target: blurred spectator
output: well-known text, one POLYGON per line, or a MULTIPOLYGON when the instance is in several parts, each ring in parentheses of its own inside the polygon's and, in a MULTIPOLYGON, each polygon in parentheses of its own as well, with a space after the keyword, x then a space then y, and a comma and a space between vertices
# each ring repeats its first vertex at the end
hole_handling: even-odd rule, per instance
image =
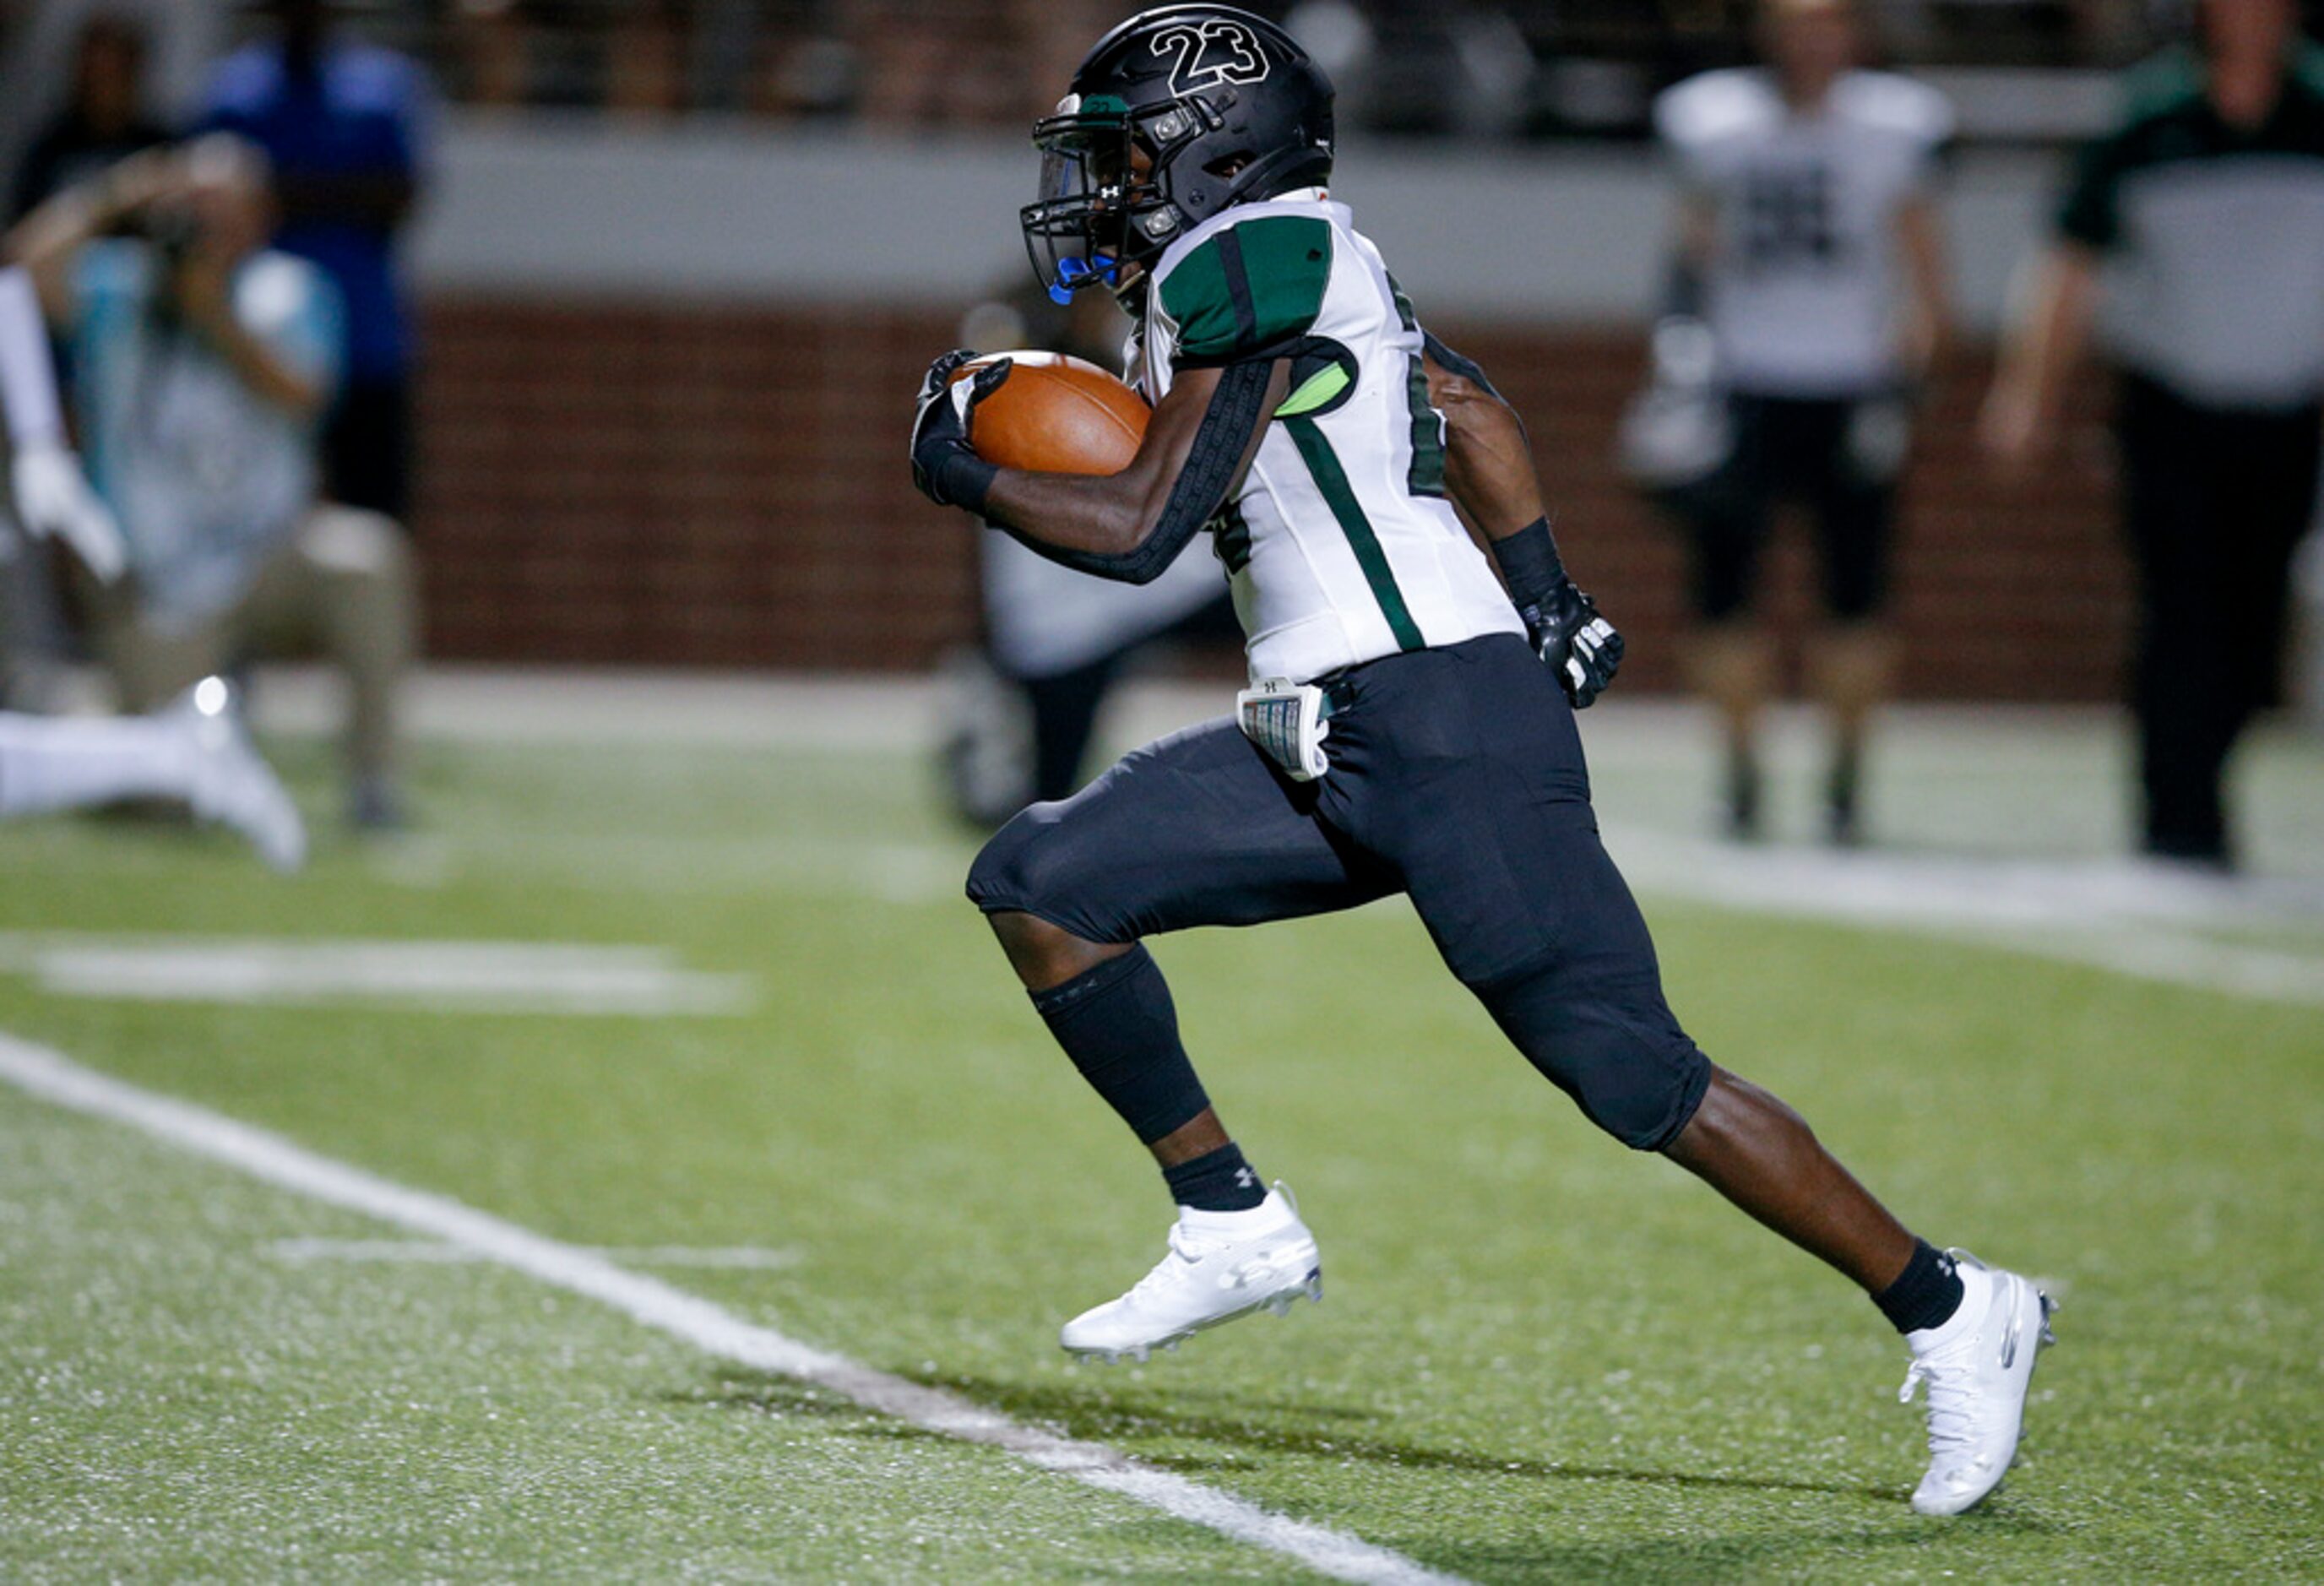
POLYGON ((394 824, 395 699, 413 650, 414 601, 410 558, 398 526, 374 512, 318 504, 316 428, 337 386, 344 352, 338 294, 314 264, 264 246, 274 216, 260 156, 229 139, 206 138, 181 152, 145 153, 41 207, 8 241, 32 277, 51 326, 76 353, 78 425, 96 491, 116 517, 129 549, 129 584, 97 594, 94 641, 130 711, 150 710, 201 678, 262 655, 320 649, 350 682, 350 815, 364 826, 394 824))
POLYGON ((1756 615, 1759 563, 1779 507, 1798 503, 1812 520, 1828 623, 1810 650, 1810 685, 1830 714, 1834 739, 1824 813, 1834 842, 1858 840, 1862 752, 1871 715, 1889 693, 1894 666, 1888 573, 1898 484, 1911 442, 1913 391, 1926 376, 1947 327, 1948 288, 1933 186, 1939 153, 1952 131, 1951 108, 1938 92, 1904 77, 1858 69, 1866 42, 1854 0, 1766 0, 1760 33, 1771 68, 1707 72, 1666 92, 1655 108, 1683 193, 1672 317, 1707 325, 1708 363, 1697 378, 1724 397, 1687 447, 1692 466, 1657 480, 1692 538, 1697 629, 1692 658, 1697 687, 1720 708, 1725 727, 1727 825, 1734 836, 1757 836, 1762 817, 1757 727, 1773 685, 1773 649, 1756 615))
POLYGON ((874 123, 896 125, 991 125, 1022 128, 1050 109, 1052 86, 1068 79, 1091 40, 1137 8, 1106 0, 992 0, 979 5, 936 6, 911 0, 846 0, 844 32, 860 54, 863 70, 862 115, 874 123))
POLYGON ((617 113, 643 117, 667 115, 687 108, 686 15, 674 0, 633 0, 610 26, 606 54, 606 106, 617 113))
POLYGON ((129 156, 167 141, 170 133, 150 114, 146 82, 147 41, 134 20, 102 12, 85 23, 75 43, 70 98, 54 119, 34 137, 16 173, 9 219, 19 219, 49 197, 129 156))
MULTIPOLYGON (((165 142, 169 134, 148 112, 146 37, 135 22, 124 14, 100 11, 85 20, 74 40, 69 98, 29 147, 14 185, 12 223, 51 196, 134 153, 165 142)), ((0 647, 6 659, 0 687, 13 703, 45 705, 72 648, 60 595, 45 558, 30 554, 11 558, 0 569, 0 647)))
POLYGON ((2123 372, 2117 420, 2126 528, 2139 574, 2140 621, 2132 696, 2140 733, 2144 846, 2151 854, 2227 869, 2234 856, 2222 789, 2227 764, 2244 726, 2280 689, 2290 559, 2314 515, 2324 429, 2324 51, 2299 41, 2296 0, 2202 0, 2194 45, 2173 49, 2131 76, 2121 124, 2083 153, 1982 417, 1985 445, 2004 466, 2020 469, 2044 455, 2055 438, 2067 380, 2086 347, 2102 295, 2108 298, 2111 349, 2123 372))
POLYGON ((410 493, 414 329, 396 255, 397 238, 420 193, 425 169, 429 96, 420 68, 399 53, 331 38, 329 0, 267 0, 277 36, 237 51, 220 65, 211 87, 203 124, 248 138, 268 154, 282 217, 275 247, 319 265, 336 283, 346 305, 347 337, 345 384, 323 434, 327 488, 332 499, 407 521, 410 493))

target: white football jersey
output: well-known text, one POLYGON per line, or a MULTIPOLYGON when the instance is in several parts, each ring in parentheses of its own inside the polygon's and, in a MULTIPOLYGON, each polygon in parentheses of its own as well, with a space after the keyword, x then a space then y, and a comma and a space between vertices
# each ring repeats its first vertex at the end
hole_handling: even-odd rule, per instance
POLYGON ((1353 230, 1350 209, 1312 190, 1229 208, 1174 242, 1155 266, 1138 370, 1148 401, 1160 401, 1176 370, 1277 356, 1293 359, 1293 389, 1271 419, 1244 483, 1211 526, 1215 548, 1228 569, 1253 679, 1310 680, 1376 658, 1524 629, 1493 571, 1444 496, 1444 420, 1428 402, 1421 329, 1371 244, 1353 230))
POLYGON ((1687 189, 1708 198, 1716 212, 1718 243, 1707 281, 1707 314, 1718 343, 1722 379, 1730 388, 1759 395, 1824 398, 1862 395, 1893 383, 1899 373, 1900 277, 1895 224, 1899 208, 1931 188, 1938 155, 1953 133, 1954 113, 1941 93, 1910 78, 1885 72, 1852 71, 1836 81, 1820 109, 1803 115, 1785 103, 1772 72, 1742 68, 1706 72, 1670 88, 1655 103, 1656 127, 1687 189))

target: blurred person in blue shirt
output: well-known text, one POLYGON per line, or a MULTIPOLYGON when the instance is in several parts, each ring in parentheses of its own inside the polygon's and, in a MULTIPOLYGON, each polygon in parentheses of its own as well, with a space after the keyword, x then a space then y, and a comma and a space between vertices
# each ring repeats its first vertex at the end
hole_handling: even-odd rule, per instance
POLYGON ((32 277, 44 314, 74 355, 76 423, 92 484, 118 521, 128 549, 129 578, 93 595, 93 641, 131 711, 152 709, 198 679, 257 657, 320 650, 345 673, 350 687, 351 813, 359 825, 394 825, 394 703, 414 649, 415 598, 410 555, 400 526, 378 513, 326 503, 316 438, 346 366, 343 309, 337 290, 315 264, 264 244, 275 217, 263 154, 230 136, 208 136, 184 150, 142 154, 42 205, 8 241, 32 277))
POLYGON ((416 337, 396 255, 396 241, 424 182, 431 95, 421 68, 400 53, 332 37, 328 0, 270 0, 276 35, 233 53, 219 65, 209 88, 201 124, 249 139, 269 155, 281 219, 273 245, 318 265, 335 281, 345 303, 348 331, 343 387, 324 431, 324 455, 332 498, 408 522, 412 450, 411 381, 416 337))

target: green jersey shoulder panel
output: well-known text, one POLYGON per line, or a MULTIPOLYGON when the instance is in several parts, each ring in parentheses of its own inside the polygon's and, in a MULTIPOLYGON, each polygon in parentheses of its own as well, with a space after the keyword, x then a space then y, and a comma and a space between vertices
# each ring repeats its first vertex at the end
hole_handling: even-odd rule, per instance
POLYGON ((1157 285, 1164 310, 1179 327, 1176 363, 1182 367, 1214 366, 1270 355, 1307 333, 1321 312, 1333 266, 1334 237, 1329 222, 1311 216, 1259 214, 1222 226, 1173 263, 1157 285))

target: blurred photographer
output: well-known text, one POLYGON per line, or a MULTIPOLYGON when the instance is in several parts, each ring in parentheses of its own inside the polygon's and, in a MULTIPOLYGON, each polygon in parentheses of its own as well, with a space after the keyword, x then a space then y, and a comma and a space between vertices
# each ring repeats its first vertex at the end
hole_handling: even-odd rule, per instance
POLYGON ((275 217, 263 159, 239 140, 212 136, 180 150, 140 155, 42 206, 9 239, 9 250, 32 273, 45 316, 75 357, 78 427, 95 489, 122 525, 131 576, 117 588, 93 592, 93 639, 129 710, 145 711, 202 678, 258 657, 320 650, 350 683, 350 816, 362 826, 395 825, 393 706, 414 648, 414 576, 401 529, 388 518, 319 502, 317 430, 340 379, 344 336, 338 296, 318 268, 264 246, 275 217))

